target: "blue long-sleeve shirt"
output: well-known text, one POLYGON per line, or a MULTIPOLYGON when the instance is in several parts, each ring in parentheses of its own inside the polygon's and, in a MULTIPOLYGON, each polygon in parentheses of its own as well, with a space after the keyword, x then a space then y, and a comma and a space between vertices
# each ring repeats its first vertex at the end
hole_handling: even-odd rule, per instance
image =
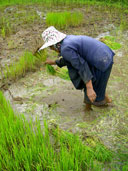
MULTIPOLYGON (((63 58, 64 61, 67 66, 69 71, 69 75, 74 85, 77 89, 79 89, 83 88, 83 82, 84 84, 86 83, 93 78, 95 81, 93 70, 93 68, 95 68, 103 72, 105 72, 109 66, 113 63, 113 56, 115 55, 114 53, 108 46, 101 42, 93 38, 86 36, 81 36, 69 35, 62 41, 61 46, 61 48, 60 53, 63 58)), ((57 61, 58 66, 59 66, 59 62, 57 61)))

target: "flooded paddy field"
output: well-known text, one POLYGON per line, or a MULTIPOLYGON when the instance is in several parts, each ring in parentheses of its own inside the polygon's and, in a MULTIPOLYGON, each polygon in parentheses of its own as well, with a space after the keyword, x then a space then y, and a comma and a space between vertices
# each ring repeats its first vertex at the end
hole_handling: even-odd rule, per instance
MULTIPOLYGON (((127 10, 119 9, 114 9, 101 6, 94 6, 87 5, 79 8, 73 8, 72 11, 81 12, 84 16, 82 24, 76 27, 68 27, 60 30, 67 34, 86 35, 99 39, 106 36, 113 37, 115 38, 117 43, 121 45, 119 49, 114 50, 115 53, 113 66, 107 89, 107 93, 112 99, 112 103, 108 107, 102 108, 93 107, 93 110, 89 112, 85 110, 85 105, 83 101, 84 97, 84 92, 75 89, 69 80, 65 80, 57 76, 48 73, 44 64, 43 64, 34 72, 29 72, 25 74, 23 78, 17 79, 16 81, 12 80, 6 86, 6 81, 1 77, 0 84, 5 97, 11 104, 16 113, 23 113, 28 120, 32 119, 34 123, 38 117, 43 128, 44 119, 51 125, 58 125, 60 129, 69 131, 75 134, 77 133, 81 135, 96 137, 108 148, 116 153, 124 154, 126 157, 122 159, 122 163, 125 162, 128 155, 128 46, 127 48, 128 40, 128 14, 127 10)), ((5 26, 7 30, 7 34, 1 31, 0 42, 0 58, 1 72, 7 66, 14 65, 20 58, 26 50, 33 52, 35 51, 36 47, 43 44, 41 34, 47 26, 46 21, 46 16, 49 11, 48 8, 39 5, 19 6, 1 7, 0 15, 4 18, 5 26), (9 17, 10 21, 6 21, 9 17)), ((57 54, 52 52, 51 50, 47 50, 47 58, 57 59, 57 54)), ((52 12, 58 12, 67 10, 70 11, 72 10, 63 8, 52 9, 52 12)))

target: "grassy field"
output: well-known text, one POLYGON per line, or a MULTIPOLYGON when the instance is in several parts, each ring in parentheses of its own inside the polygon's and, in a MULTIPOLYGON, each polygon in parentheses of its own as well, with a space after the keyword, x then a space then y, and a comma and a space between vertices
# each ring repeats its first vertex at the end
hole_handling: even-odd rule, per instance
MULTIPOLYGON (((53 171, 80 171, 91 170, 98 171, 102 170, 123 171, 128 171, 128 166, 127 162, 128 154, 126 149, 127 139, 127 128, 125 123, 127 114, 127 100, 126 96, 127 90, 127 52, 126 41, 122 43, 123 37, 121 33, 127 31, 128 27, 128 12, 127 8, 128 4, 128 0, 101 0, 97 1, 75 0, 7 0, 0 0, 0 42, 4 49, 0 47, 2 55, 9 56, 10 61, 12 60, 11 55, 15 52, 16 57, 20 49, 20 45, 24 45, 21 49, 24 53, 17 58, 16 58, 15 62, 6 63, 5 65, 0 65, 0 77, 3 82, 3 85, 10 80, 14 83, 19 79, 26 76, 28 72, 39 71, 43 73, 47 72, 53 75, 54 79, 58 76, 66 80, 70 80, 66 68, 58 69, 52 67, 48 65, 42 65, 45 61, 47 57, 56 56, 53 52, 46 53, 46 50, 42 54, 36 53, 32 53, 32 49, 37 47, 30 42, 47 27, 53 25, 64 32, 76 34, 85 34, 95 37, 101 33, 108 31, 104 26, 114 23, 115 27, 110 30, 114 36, 104 36, 101 40, 114 50, 118 50, 123 47, 124 57, 115 59, 115 69, 111 81, 111 88, 110 93, 114 96, 115 104, 119 107, 109 110, 100 111, 96 108, 94 114, 96 117, 96 125, 95 134, 96 136, 99 124, 101 124, 101 129, 106 133, 105 138, 108 136, 106 132, 111 127, 116 130, 118 127, 117 123, 122 126, 117 132, 113 132, 119 137, 121 137, 121 142, 118 142, 118 137, 115 144, 120 148, 116 152, 105 147, 101 141, 94 136, 84 136, 70 133, 59 128, 58 125, 49 123, 44 118, 43 127, 41 127, 40 121, 37 119, 34 123, 31 119, 32 115, 35 111, 30 108, 31 114, 30 121, 27 121, 23 115, 14 111, 5 98, 2 92, 0 92, 0 166, 0 170, 4 171, 23 170, 27 171, 36 170, 40 171, 44 170, 53 171), (31 34, 29 47, 31 52, 26 51, 25 47, 27 47, 27 39, 28 33, 31 34), (109 119, 113 121, 106 129, 109 119), (15 36, 18 33, 23 30, 23 34, 15 36), (41 12, 40 17, 37 13, 37 9, 41 12), (125 83, 122 87, 121 83, 125 83), (30 32, 25 32, 27 29, 30 32), (120 99, 119 102, 115 99, 120 99), (43 69, 41 71, 41 64, 43 69)), ((38 96, 43 95, 43 90, 37 94, 29 95, 32 101, 27 103, 37 106, 35 98, 38 102, 38 96)), ((52 94, 53 88, 50 93, 50 87, 43 87, 43 82, 39 82, 39 86, 35 87, 36 90, 45 89, 48 94, 52 94)), ((30 79, 30 85, 26 88, 29 93, 29 87, 34 86, 31 79, 33 78, 35 83, 38 79, 37 74, 35 77, 31 76, 30 79)), ((78 126, 86 129, 93 126, 83 122, 78 126)), ((41 78, 46 75, 40 74, 39 78, 41 81, 41 78)), ((39 103, 43 103, 43 98, 39 99, 39 103)), ((110 139, 114 135, 110 133, 110 139)), ((53 104, 54 108, 58 104, 53 104)))
POLYGON ((126 0, 92 0, 94 1, 88 0, 72 0, 74 1, 68 0, 1 0, 1 5, 12 5, 19 4, 38 3, 42 3, 44 4, 45 2, 45 5, 51 5, 49 4, 56 5, 61 5, 61 4, 65 5, 82 4, 82 5, 85 4, 89 3, 92 4, 100 3, 104 4, 108 4, 121 5, 128 5, 128 1, 126 0))
POLYGON ((10 105, 6 100, 0 91, 0 123, 1 121, 0 130, 1 134, 0 145, 0 170, 27 170, 25 171, 32 170, 49 170, 64 171, 73 170, 75 171, 95 169, 101 170, 102 168, 106 167, 106 162, 110 163, 112 160, 112 153, 98 141, 96 142, 92 139, 84 141, 81 140, 78 135, 74 135, 70 133, 62 131, 58 127, 54 127, 54 129, 50 129, 44 120, 44 128, 41 130, 40 123, 38 120, 34 123, 26 121, 24 117, 20 115, 16 116, 13 110, 10 105))

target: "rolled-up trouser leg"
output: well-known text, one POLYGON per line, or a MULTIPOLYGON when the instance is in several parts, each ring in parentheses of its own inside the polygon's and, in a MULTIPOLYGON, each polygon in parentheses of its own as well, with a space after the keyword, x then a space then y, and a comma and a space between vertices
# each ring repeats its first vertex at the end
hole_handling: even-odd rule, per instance
MULTIPOLYGON (((91 103, 91 102, 88 97, 87 95, 86 86, 84 89, 84 99, 85 103, 90 104, 96 105, 97 106, 101 106, 105 104, 106 104, 105 95, 107 84, 111 71, 112 67, 112 65, 104 72, 102 72, 97 69, 95 69, 95 77, 96 79, 93 83, 92 81, 94 91, 95 91, 97 96, 95 102, 91 103)), ((94 69, 93 71, 94 72, 94 69)))

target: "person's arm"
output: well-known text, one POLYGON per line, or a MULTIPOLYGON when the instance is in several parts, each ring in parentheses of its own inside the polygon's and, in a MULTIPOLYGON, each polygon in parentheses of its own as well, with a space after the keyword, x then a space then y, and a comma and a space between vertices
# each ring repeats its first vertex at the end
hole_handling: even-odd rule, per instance
POLYGON ((66 66, 66 61, 62 58, 58 59, 54 61, 49 59, 46 60, 45 64, 54 65, 56 65, 61 68, 61 67, 66 66))
POLYGON ((54 65, 56 65, 56 62, 50 59, 47 59, 45 62, 45 64, 54 65))
POLYGON ((86 61, 81 57, 80 56, 80 55, 73 50, 69 48, 65 49, 64 49, 62 53, 62 55, 64 58, 66 60, 71 63, 71 64, 78 72, 81 78, 85 84, 87 91, 87 95, 91 102, 94 102, 96 98, 96 94, 93 88, 92 81, 91 81, 93 77, 93 76, 88 65, 87 61, 86 61))
POLYGON ((93 88, 92 81, 90 79, 86 84, 87 95, 91 102, 94 102, 96 98, 96 94, 93 88))

